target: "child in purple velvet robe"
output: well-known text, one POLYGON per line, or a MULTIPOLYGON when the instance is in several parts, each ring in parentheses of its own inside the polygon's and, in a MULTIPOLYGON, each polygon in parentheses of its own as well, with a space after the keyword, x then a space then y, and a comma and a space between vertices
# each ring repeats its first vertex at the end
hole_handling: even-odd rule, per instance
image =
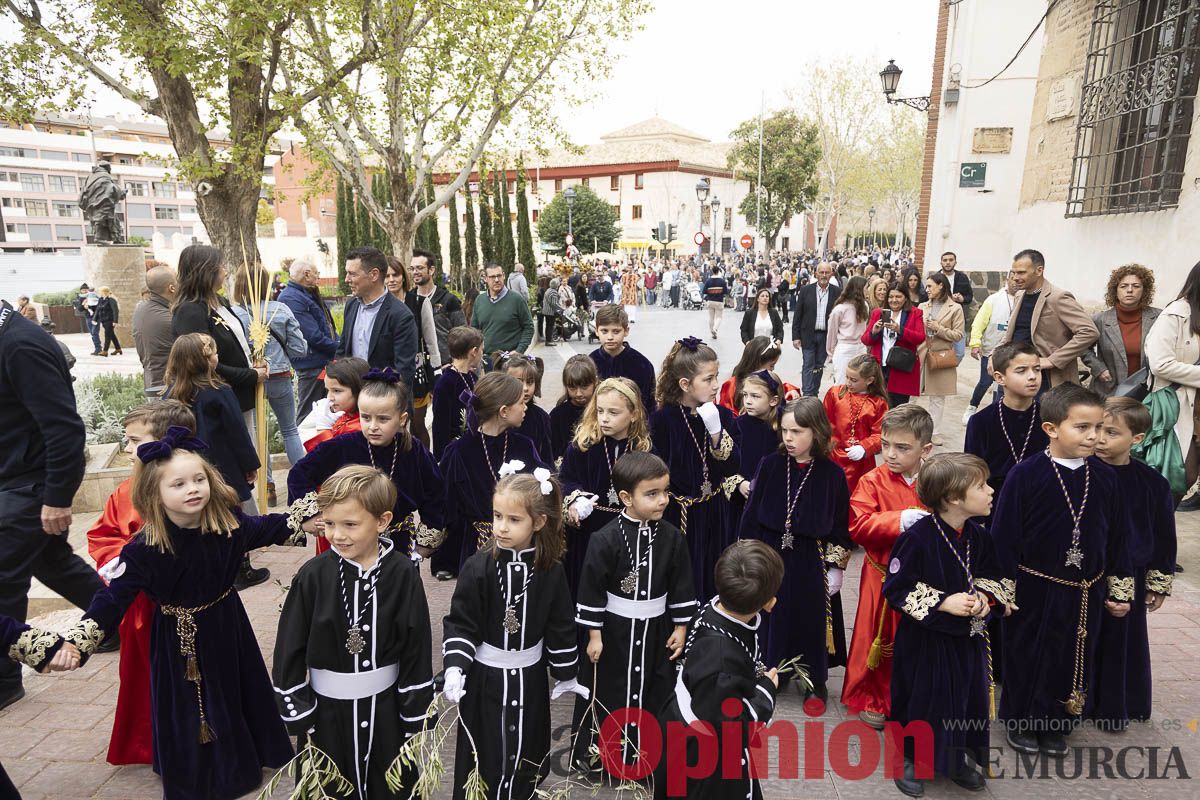
POLYGON ((452 361, 441 370, 435 383, 433 392, 432 451, 435 458, 440 459, 443 455, 446 447, 466 431, 467 427, 465 403, 461 399, 463 392, 473 390, 478 377, 477 372, 483 360, 483 336, 479 330, 468 326, 456 326, 450 330, 447 336, 447 345, 452 361))
POLYGON ((541 397, 541 383, 544 367, 542 359, 519 352, 493 353, 492 362, 496 371, 509 373, 522 381, 524 390, 523 401, 528 408, 517 431, 533 441, 540 459, 547 464, 554 464, 555 456, 551 438, 549 414, 536 403, 536 398, 541 397))
POLYGON ((596 389, 599 379, 594 362, 587 356, 578 354, 571 357, 563 368, 562 377, 564 393, 554 408, 549 413, 551 441, 555 466, 560 465, 575 435, 576 428, 596 389))
POLYGON ((604 306, 596 312, 595 327, 601 345, 589 355, 596 365, 599 378, 623 377, 630 379, 638 387, 647 415, 656 409, 656 392, 655 373, 653 365, 644 355, 625 343, 631 329, 628 315, 624 308, 616 304, 604 306))

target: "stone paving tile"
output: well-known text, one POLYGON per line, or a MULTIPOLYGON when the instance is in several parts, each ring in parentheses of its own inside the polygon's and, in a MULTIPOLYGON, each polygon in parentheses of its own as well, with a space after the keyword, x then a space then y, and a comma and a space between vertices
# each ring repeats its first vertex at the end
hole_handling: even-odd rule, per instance
MULTIPOLYGON (((112 767, 104 763, 118 678, 116 655, 96 657, 78 672, 56 677, 26 676, 27 699, 0 712, 0 757, 27 800, 105 798, 148 800, 162 796, 159 780, 148 767, 112 767)), ((1177 592, 1150 620, 1155 679, 1155 718, 1150 724, 1136 724, 1122 736, 1084 729, 1072 736, 1072 743, 1090 748, 1159 748, 1159 770, 1170 747, 1177 746, 1189 774, 1200 769, 1200 735, 1186 726, 1200 715, 1195 665, 1200 654, 1200 594, 1190 576, 1200 573, 1200 559, 1195 558, 1200 515, 1179 514, 1180 560, 1189 571, 1177 578, 1177 592)), ((1045 779, 1012 776, 1013 756, 1004 745, 1002 732, 995 728, 991 742, 1008 771, 1003 779, 991 780, 981 797, 1019 800, 1070 797, 1124 800, 1194 798, 1197 794, 1187 780, 1067 780, 1050 768, 1045 779)), ((271 568, 274 580, 241 594, 268 666, 283 590, 298 567, 312 551, 277 546, 254 554, 254 564, 271 568)), ((763 783, 766 800, 900 797, 883 773, 853 781, 824 768, 819 780, 782 780, 774 776, 763 783)), ((630 342, 657 364, 680 332, 704 331, 702 313, 642 311, 630 342)), ((961 447, 965 398, 977 375, 977 365, 968 358, 960 369, 960 396, 947 402, 944 434, 948 451, 961 447)), ((576 341, 536 351, 547 360, 543 403, 549 408, 561 393, 561 368, 570 354, 591 352, 592 347, 576 341)), ((440 669, 441 620, 448 608, 455 583, 432 580, 425 568, 422 575, 429 602, 435 646, 435 670, 440 669)), ((571 703, 565 699, 551 703, 554 760, 569 741, 563 731, 571 720, 571 703)), ((842 595, 847 632, 852 627, 862 560, 859 555, 848 568, 842 595)), ((726 374, 742 352, 735 325, 727 318, 724 336, 714 343, 726 374)), ((847 717, 839 702, 843 670, 834 669, 828 682, 831 700, 824 718, 826 734, 847 717)), ((776 718, 806 722, 798 693, 788 691, 780 695, 776 718)), ((927 798, 963 798, 963 790, 940 779, 927 785, 927 798)), ((794 383, 800 367, 800 354, 786 347, 778 371, 794 383)), ((70 542, 87 557, 83 532, 93 520, 78 519, 70 542)), ((53 627, 69 625, 79 612, 65 611, 49 615, 53 627)), ((453 774, 453 734, 442 752, 448 771, 453 774)), ((605 800, 619 796, 612 786, 600 786, 594 796, 605 800)), ((88 366, 89 370, 126 371, 111 361, 88 366)), ((572 795, 589 799, 593 791, 580 785, 572 795)), ((1129 757, 1135 768, 1146 764, 1146 755, 1129 757)), ((438 797, 450 797, 448 781, 438 797)), ((277 472, 277 481, 284 481, 287 473, 277 472)))

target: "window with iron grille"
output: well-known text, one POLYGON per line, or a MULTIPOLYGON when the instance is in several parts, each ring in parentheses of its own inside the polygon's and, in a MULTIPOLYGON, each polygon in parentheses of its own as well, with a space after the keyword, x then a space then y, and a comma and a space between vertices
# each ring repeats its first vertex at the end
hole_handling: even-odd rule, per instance
POLYGON ((1158 210, 1178 205, 1200 71, 1200 0, 1096 0, 1081 95, 1076 144, 1066 216, 1071 217, 1158 210))

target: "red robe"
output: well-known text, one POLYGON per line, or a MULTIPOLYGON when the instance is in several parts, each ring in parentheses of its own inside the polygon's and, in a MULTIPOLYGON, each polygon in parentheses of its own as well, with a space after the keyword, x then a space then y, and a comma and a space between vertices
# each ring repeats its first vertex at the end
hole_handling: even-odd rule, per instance
MULTIPOLYGON (((854 713, 867 710, 890 715, 891 648, 899 619, 898 613, 890 609, 885 611, 882 591, 883 577, 880 570, 864 559, 861 575, 858 606, 849 651, 841 701, 854 713), (868 667, 868 656, 877 635, 883 648, 878 665, 873 669, 868 667)), ((865 554, 884 570, 888 569, 892 547, 900 535, 900 513, 907 508, 923 508, 913 487, 885 465, 880 465, 862 477, 850 500, 850 539, 864 548, 865 554)))
MULTIPOLYGON (((334 422, 331 428, 320 432, 303 443, 307 452, 312 452, 317 446, 326 441, 346 433, 359 432, 361 428, 359 413, 355 412, 342 414, 334 422)), ((322 536, 315 536, 316 556, 330 549, 328 541, 322 536)))
POLYGON ((841 467, 845 473, 850 493, 853 495, 860 479, 875 467, 875 455, 881 451, 881 421, 888 408, 888 402, 875 395, 853 394, 848 391, 842 396, 844 385, 834 385, 828 390, 824 398, 823 404, 832 429, 832 438, 830 458, 841 467), (847 449, 855 443, 861 445, 866 452, 863 458, 856 462, 848 458, 847 449))
MULTIPOLYGON (((121 642, 119 661, 119 692, 107 760, 113 765, 152 764, 151 688, 150 683, 150 625, 156 609, 155 603, 140 592, 126 612, 119 627, 121 642)), ((99 569, 118 556, 125 545, 141 527, 142 520, 130 501, 131 480, 127 479, 119 485, 106 502, 103 512, 87 534, 89 553, 99 569)))

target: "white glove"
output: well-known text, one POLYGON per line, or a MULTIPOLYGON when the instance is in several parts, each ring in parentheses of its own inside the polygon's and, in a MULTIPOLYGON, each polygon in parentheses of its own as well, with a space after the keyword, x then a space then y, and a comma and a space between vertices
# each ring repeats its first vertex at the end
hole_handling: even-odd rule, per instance
POLYGON ((843 584, 844 570, 836 567, 830 567, 827 569, 828 591, 829 596, 833 596, 839 592, 843 584))
POLYGON ((445 671, 443 695, 449 702, 457 704, 465 695, 465 676, 461 669, 457 667, 451 667, 445 671))
POLYGON ((930 514, 927 510, 911 508, 902 511, 900 521, 900 532, 902 533, 908 530, 914 524, 930 514))
POLYGON ((864 446, 858 445, 854 445, 847 449, 847 457, 852 461, 857 462, 864 458, 866 454, 864 446))
POLYGON ((595 502, 589 497, 585 495, 581 495, 574 500, 571 507, 574 510, 579 521, 582 521, 591 515, 595 507, 595 502))
POLYGON ((717 407, 714 403, 710 402, 698 407, 697 412, 704 424, 706 430, 709 435, 714 435, 719 434, 722 430, 719 411, 717 407))
POLYGON ((106 583, 109 583, 122 575, 126 570, 126 566, 119 557, 111 560, 97 570, 98 574, 104 579, 106 583))
POLYGON ((553 700, 557 699, 564 694, 570 692, 577 694, 585 700, 590 699, 590 692, 588 688, 578 683, 577 679, 573 678, 565 681, 558 681, 552 691, 551 698, 553 700))

